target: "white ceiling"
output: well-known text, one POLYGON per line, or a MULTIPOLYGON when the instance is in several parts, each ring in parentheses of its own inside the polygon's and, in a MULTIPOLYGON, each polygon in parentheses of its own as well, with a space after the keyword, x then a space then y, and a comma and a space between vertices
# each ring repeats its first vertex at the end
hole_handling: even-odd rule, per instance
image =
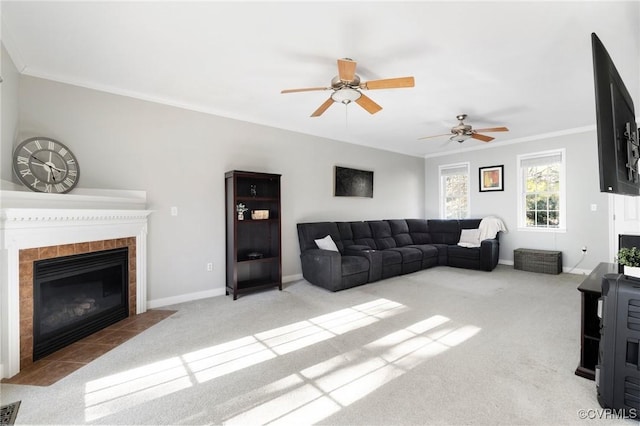
POLYGON ((544 135, 569 133, 595 127, 595 114, 590 34, 595 31, 606 46, 637 105, 640 101, 640 3, 603 1, 537 2, 506 1, 388 2, 343 1, 339 2, 204 2, 113 2, 1 1, 2 40, 21 73, 313 135, 419 156, 489 146, 479 141, 449 142, 447 136, 419 141, 422 136, 447 133, 460 112, 470 115, 467 122, 477 128, 509 126, 509 133, 493 133, 493 145, 534 140, 544 135), (309 117, 330 95, 328 91, 280 94, 281 89, 326 86, 337 73, 336 59, 348 57, 358 62, 357 72, 364 81, 385 78, 415 76, 416 87, 364 92, 384 109, 372 116, 356 104, 333 104, 320 118, 309 117))

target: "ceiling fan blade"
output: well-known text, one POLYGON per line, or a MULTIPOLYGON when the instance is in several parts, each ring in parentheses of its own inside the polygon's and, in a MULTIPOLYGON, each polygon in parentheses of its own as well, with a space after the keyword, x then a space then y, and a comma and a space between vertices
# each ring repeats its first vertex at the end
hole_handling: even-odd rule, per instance
POLYGON ((375 80, 365 82, 360 85, 361 88, 370 90, 381 89, 401 88, 408 87, 414 87, 415 83, 414 77, 404 77, 387 79, 375 80))
POLYGON ((347 58, 337 60, 338 68, 338 75, 340 80, 349 82, 353 81, 355 77, 355 73, 357 62, 347 58))
POLYGON ((482 141, 485 142, 489 142, 495 139, 495 138, 488 136, 476 133, 471 134, 471 138, 477 139, 482 141))
POLYGON ((475 129, 475 131, 480 132, 505 132, 510 130, 506 127, 495 127, 493 128, 487 128, 479 129, 475 129))
POLYGON ((280 94, 292 93, 301 92, 316 91, 329 90, 332 88, 328 87, 313 87, 309 88, 289 89, 282 90, 280 94))
POLYGON ((450 136, 451 134, 452 133, 449 133, 445 134, 435 135, 429 136, 418 138, 418 140, 420 140, 432 138, 446 136, 450 136))
POLYGON ((361 95, 355 102, 371 114, 375 114, 376 113, 382 109, 382 107, 380 106, 364 94, 361 94, 361 95))
POLYGON ((330 97, 310 116, 313 117, 317 117, 323 114, 334 102, 334 100, 330 97))

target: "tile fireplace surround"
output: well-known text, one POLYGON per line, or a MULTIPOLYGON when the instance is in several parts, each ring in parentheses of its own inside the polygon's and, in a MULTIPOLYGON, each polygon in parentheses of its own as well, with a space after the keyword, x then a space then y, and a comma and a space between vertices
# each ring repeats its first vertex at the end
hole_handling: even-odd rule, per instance
POLYGON ((131 267, 130 283, 135 282, 135 291, 130 294, 130 306, 135 306, 135 314, 146 312, 146 251, 147 219, 151 211, 146 209, 146 193, 142 191, 125 191, 77 189, 68 194, 47 194, 30 192, 3 181, 0 196, 0 378, 10 378, 20 371, 21 362, 28 363, 31 357, 27 350, 32 343, 25 333, 32 325, 32 319, 28 318, 33 306, 30 292, 25 290, 31 268, 25 265, 33 261, 34 253, 38 253, 38 258, 48 258, 83 252, 98 251, 114 244, 130 246, 130 256, 135 256, 135 270, 131 267))

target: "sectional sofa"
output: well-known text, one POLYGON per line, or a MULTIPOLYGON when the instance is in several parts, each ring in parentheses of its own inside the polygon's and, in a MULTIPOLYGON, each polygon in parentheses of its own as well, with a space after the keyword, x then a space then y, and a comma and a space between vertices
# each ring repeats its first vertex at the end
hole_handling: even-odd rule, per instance
POLYGON ((497 266, 499 254, 498 231, 489 229, 489 238, 482 238, 488 232, 482 219, 442 220, 429 219, 398 219, 390 220, 344 222, 318 222, 297 224, 303 277, 311 283, 332 291, 337 291, 399 275, 406 274, 439 265, 490 271, 497 266))

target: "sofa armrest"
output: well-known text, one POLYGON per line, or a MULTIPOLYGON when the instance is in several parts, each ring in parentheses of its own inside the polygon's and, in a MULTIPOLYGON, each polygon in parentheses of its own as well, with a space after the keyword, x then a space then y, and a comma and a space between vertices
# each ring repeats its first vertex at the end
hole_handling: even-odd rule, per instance
POLYGON ((480 254, 480 265, 481 269, 488 271, 492 271, 497 266, 499 258, 499 242, 497 238, 495 239, 488 239, 481 241, 480 254))
POLYGON ((376 250, 371 249, 368 245, 353 245, 345 248, 344 251, 345 255, 366 257, 369 261, 369 273, 368 282, 372 282, 380 280, 382 277, 382 253, 376 250))
POLYGON ((314 284, 325 288, 332 291, 339 289, 342 281, 342 257, 340 253, 335 251, 318 249, 309 249, 300 254, 303 277, 308 281, 314 284))

